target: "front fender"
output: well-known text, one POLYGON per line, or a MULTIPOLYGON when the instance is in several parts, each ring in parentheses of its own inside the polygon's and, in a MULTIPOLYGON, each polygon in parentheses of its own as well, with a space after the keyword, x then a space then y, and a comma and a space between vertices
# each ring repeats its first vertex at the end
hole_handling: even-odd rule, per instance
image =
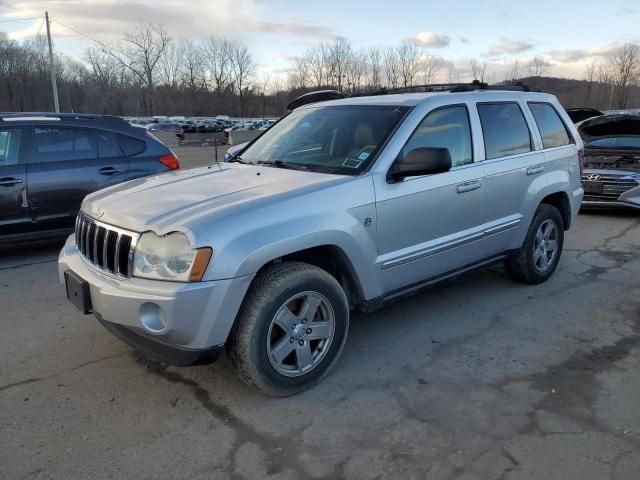
POLYGON ((351 263, 366 300, 381 295, 375 268, 376 248, 374 227, 365 226, 361 219, 366 217, 375 218, 375 207, 371 204, 348 211, 324 212, 285 220, 268 224, 252 230, 247 228, 240 234, 228 240, 218 251, 214 252, 213 266, 206 276, 208 280, 237 277, 254 274, 266 264, 278 258, 306 249, 323 246, 334 246, 342 250, 351 263))

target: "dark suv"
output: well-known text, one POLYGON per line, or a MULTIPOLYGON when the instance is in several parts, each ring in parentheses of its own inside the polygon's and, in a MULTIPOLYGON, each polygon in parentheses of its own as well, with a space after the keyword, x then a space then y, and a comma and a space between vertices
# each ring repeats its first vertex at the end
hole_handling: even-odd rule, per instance
POLYGON ((135 178, 179 169, 178 160, 171 150, 141 128, 132 126, 121 118, 109 116, 70 114, 0 114, 0 243, 65 235, 73 230, 75 219, 84 197, 91 192, 135 178))

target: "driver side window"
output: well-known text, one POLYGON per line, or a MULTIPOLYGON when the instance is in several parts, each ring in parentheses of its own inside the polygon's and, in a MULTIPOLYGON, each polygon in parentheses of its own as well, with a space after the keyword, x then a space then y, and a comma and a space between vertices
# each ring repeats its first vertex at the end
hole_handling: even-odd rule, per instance
POLYGON ((466 106, 453 106, 438 109, 429 113, 420 123, 403 148, 401 155, 405 156, 415 148, 427 147, 448 148, 452 161, 452 167, 469 164, 473 162, 471 134, 468 112, 466 106))

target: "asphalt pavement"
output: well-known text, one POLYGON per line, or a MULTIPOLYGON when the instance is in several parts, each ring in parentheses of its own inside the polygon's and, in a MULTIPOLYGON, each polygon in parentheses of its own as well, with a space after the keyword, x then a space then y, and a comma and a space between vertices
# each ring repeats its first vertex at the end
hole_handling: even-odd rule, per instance
POLYGON ((470 273, 369 315, 356 315, 341 359, 331 374, 320 384, 305 393, 285 399, 266 398, 236 380, 225 357, 213 365, 179 369, 148 361, 106 332, 93 317, 80 314, 67 300, 56 274, 56 257, 62 242, 43 242, 0 248, 0 479, 299 479, 303 478, 358 479, 454 479, 637 480, 640 476, 640 241, 639 214, 607 212, 580 215, 568 235, 559 268, 550 281, 534 287, 509 282, 500 266, 470 273))

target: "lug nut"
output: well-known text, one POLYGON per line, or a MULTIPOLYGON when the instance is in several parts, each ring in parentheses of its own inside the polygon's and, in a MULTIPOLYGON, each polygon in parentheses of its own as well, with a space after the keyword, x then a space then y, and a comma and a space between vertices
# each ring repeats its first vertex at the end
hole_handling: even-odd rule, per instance
POLYGON ((294 337, 290 337, 289 341, 291 342, 289 343, 293 343, 294 341, 294 337))
POLYGON ((307 321, 307 319, 305 318, 302 319, 302 324, 305 324, 307 321))
POLYGON ((307 328, 306 330, 306 334, 310 334, 312 333, 312 329, 311 328, 307 328))
POLYGON ((304 340, 299 340, 298 344, 301 346, 305 345, 304 344, 304 340))

